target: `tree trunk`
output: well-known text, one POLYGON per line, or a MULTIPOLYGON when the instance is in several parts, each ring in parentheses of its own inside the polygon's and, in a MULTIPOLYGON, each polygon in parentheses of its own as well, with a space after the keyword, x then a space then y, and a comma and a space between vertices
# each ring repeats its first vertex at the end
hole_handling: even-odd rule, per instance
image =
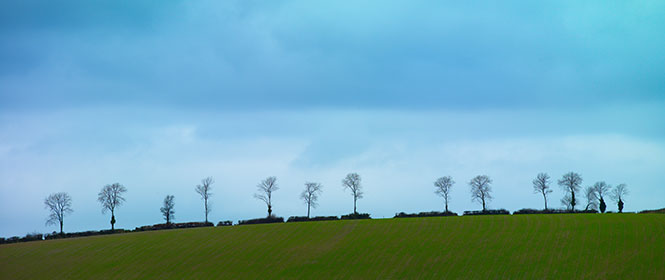
POLYGON ((620 198, 618 202, 618 207, 619 213, 622 213, 623 208, 624 204, 622 200, 620 198))
POLYGON ((114 216, 114 212, 112 209, 112 215, 111 220, 112 232, 114 229, 114 225, 116 221, 114 216))
POLYGON ((545 203, 545 208, 546 212, 548 208, 547 205, 547 199, 545 194, 543 194, 545 203))
POLYGON ((308 207, 307 216, 309 220, 310 214, 310 203, 308 203, 308 207))
POLYGON ((356 214, 357 214, 356 207, 356 201, 357 199, 354 195, 354 209, 353 213, 356 214))
POLYGON ((205 222, 208 223, 208 207, 207 200, 206 198, 204 202, 205 204, 205 222))
POLYGON ((272 213, 271 205, 268 205, 268 217, 270 217, 272 213))
POLYGON ((576 203, 575 194, 574 192, 570 192, 572 193, 571 198, 571 204, 572 212, 575 212, 575 207, 576 203))
POLYGON ((445 207, 445 211, 446 213, 449 212, 448 208, 448 204, 446 201, 445 207))
POLYGON ((487 211, 486 210, 485 201, 484 199, 482 200, 483 212, 487 211))
POLYGON ((62 235, 63 231, 63 222, 64 221, 60 220, 60 232, 62 235))

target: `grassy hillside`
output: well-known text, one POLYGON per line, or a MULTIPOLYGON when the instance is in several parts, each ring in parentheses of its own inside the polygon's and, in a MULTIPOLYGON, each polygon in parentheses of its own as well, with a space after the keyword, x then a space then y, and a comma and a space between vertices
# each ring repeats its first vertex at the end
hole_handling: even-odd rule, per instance
POLYGON ((548 215, 449 217, 340 221, 315 222, 171 230, 0 245, 0 279, 139 278, 294 278, 465 278, 539 279, 543 278, 650 279, 665 279, 665 215, 651 214, 599 214, 565 215, 548 215))

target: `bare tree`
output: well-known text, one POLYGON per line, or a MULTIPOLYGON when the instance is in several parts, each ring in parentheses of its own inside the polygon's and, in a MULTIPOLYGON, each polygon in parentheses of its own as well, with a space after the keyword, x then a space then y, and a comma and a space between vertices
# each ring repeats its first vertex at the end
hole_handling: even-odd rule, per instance
POLYGON ((550 188, 550 176, 546 173, 539 173, 536 178, 532 181, 533 185, 534 193, 537 193, 542 194, 543 198, 544 198, 545 210, 548 210, 547 201, 547 195, 553 191, 550 188))
POLYGON ((305 184, 305 188, 301 194, 301 198, 307 205, 307 216, 309 219, 310 215, 310 208, 316 208, 317 204, 318 196, 322 191, 322 185, 319 183, 310 182, 306 182, 305 184))
POLYGON ((50 212, 49 216, 46 222, 46 225, 52 225, 59 224, 60 228, 60 233, 63 234, 63 228, 64 216, 73 212, 72 206, 72 202, 71 198, 67 193, 63 192, 58 192, 50 195, 44 200, 45 208, 49 210, 50 212))
POLYGON ((604 181, 600 181, 595 183, 592 187, 595 193, 596 197, 599 201, 599 209, 601 213, 604 213, 606 209, 606 203, 604 199, 604 195, 611 190, 611 186, 604 181))
POLYGON ((113 184, 104 186, 98 195, 98 200, 102 205, 102 213, 106 213, 110 211, 112 216, 110 221, 112 228, 110 229, 114 230, 114 225, 116 221, 114 214, 115 209, 120 206, 121 206, 125 199, 122 195, 128 190, 125 187, 118 183, 113 184))
POLYGON ((627 185, 625 184, 618 184, 612 191, 612 197, 617 203, 619 213, 622 213, 623 207, 624 209, 624 204, 623 200, 629 193, 627 189, 627 185))
POLYGON ((167 195, 164 200, 163 205, 164 206, 160 208, 160 210, 166 221, 166 224, 170 224, 173 219, 175 218, 174 213, 175 213, 174 206, 175 205, 174 200, 174 196, 172 195, 167 195))
POLYGON ((361 198, 363 198, 363 194, 362 189, 361 180, 360 176, 356 173, 350 173, 342 180, 343 188, 345 189, 349 189, 352 193, 352 194, 354 201, 354 214, 357 214, 356 206, 357 204, 357 200, 361 198))
POLYGON ((205 222, 208 223, 208 215, 211 211, 209 203, 209 198, 213 195, 211 191, 212 189, 211 185, 215 183, 213 178, 211 177, 207 177, 203 179, 202 178, 201 184, 196 186, 195 190, 201 197, 201 198, 204 202, 205 222))
POLYGON ((598 199, 597 194, 594 187, 587 187, 584 193, 587 200, 587 204, 585 208, 585 212, 586 210, 597 209, 598 207, 597 201, 598 199))
POLYGON ((566 193, 570 194, 570 208, 573 212, 575 209, 576 201, 575 192, 579 191, 582 181, 582 177, 578 173, 570 172, 563 175, 562 179, 558 180, 558 184, 566 191, 566 193))
POLYGON ((448 207, 449 200, 450 198, 450 194, 452 187, 452 186, 455 182, 452 178, 451 176, 443 176, 445 177, 438 178, 434 183, 435 189, 436 187, 435 193, 440 196, 444 198, 445 204, 445 212, 449 212, 448 207))
POLYGON ((257 185, 258 193, 254 194, 254 197, 261 200, 265 202, 268 209, 268 217, 272 216, 272 205, 271 201, 272 193, 279 189, 276 182, 276 177, 272 176, 267 178, 262 181, 257 185))
POLYGON ((486 211, 486 203, 492 200, 491 192, 492 190, 490 185, 493 181, 486 175, 480 175, 473 178, 469 183, 471 187, 471 191, 472 201, 476 201, 482 203, 483 211, 486 211))
POLYGON ((565 206, 567 210, 572 210, 572 199, 570 195, 571 194, 567 194, 560 200, 562 204, 563 205, 565 206))

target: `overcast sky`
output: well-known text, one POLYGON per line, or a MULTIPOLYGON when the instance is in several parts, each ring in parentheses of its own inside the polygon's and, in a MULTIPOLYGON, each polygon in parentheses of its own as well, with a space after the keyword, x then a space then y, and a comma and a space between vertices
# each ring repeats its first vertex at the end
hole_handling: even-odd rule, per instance
MULTIPOLYGON (((659 1, 480 1, 222 1, 151 1, 144 0, 0 1, 0 237, 58 230, 56 226, 45 226, 44 197, 61 190, 72 195, 74 212, 65 218, 65 231, 109 229, 109 215, 103 215, 96 197, 103 185, 119 182, 127 188, 126 203, 116 213, 118 229, 163 222, 159 209, 166 194, 175 195, 176 222, 204 220, 203 204, 193 188, 206 176, 214 176, 211 221, 264 217, 267 207, 252 196, 260 179, 276 175, 281 189, 274 194, 274 213, 284 217, 307 214, 299 195, 306 180, 323 183, 323 193, 313 215, 342 215, 353 211, 351 193, 342 189, 341 181, 348 172, 360 173, 366 196, 358 202, 358 210, 378 218, 391 217, 397 212, 443 210, 443 200, 434 194, 433 180, 449 174, 455 181, 450 209, 457 212, 482 208, 471 202, 468 183, 474 175, 486 174, 494 180, 492 208, 543 208, 543 198, 533 193, 531 182, 538 172, 548 172, 555 181, 568 171, 576 171, 584 177, 583 187, 602 180, 614 185, 626 182, 631 193, 626 199, 626 212, 665 207, 665 1, 659 1)), ((565 192, 554 183, 549 205, 558 207, 565 192)))

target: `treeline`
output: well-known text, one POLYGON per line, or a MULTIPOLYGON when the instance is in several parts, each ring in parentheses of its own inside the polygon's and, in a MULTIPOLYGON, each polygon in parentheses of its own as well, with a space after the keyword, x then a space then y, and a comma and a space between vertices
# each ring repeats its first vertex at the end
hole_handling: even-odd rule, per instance
MULTIPOLYGON (((582 194, 586 201, 579 199, 583 180, 580 174, 573 172, 567 172, 556 182, 564 192, 564 198, 560 200, 567 210, 553 210, 548 207, 548 196, 553 192, 551 178, 547 173, 539 173, 532 182, 533 192, 543 196, 545 210, 523 209, 514 214, 524 214, 537 213, 544 214, 567 213, 579 213, 575 207, 581 204, 585 205, 583 213, 589 213, 594 211, 603 213, 607 210, 606 197, 613 199, 617 204, 619 213, 623 211, 625 197, 628 193, 626 184, 620 184, 613 187, 603 181, 599 181, 585 188, 582 194)), ((464 211, 464 215, 509 214, 505 209, 493 210, 488 208, 489 203, 493 200, 492 179, 486 175, 478 175, 470 180, 468 184, 472 202, 477 202, 483 209, 479 211, 464 211)), ((274 206, 273 199, 275 193, 279 188, 276 177, 272 176, 259 182, 254 197, 264 203, 267 209, 267 216, 262 218, 238 221, 238 224, 249 224, 283 222, 284 219, 273 215, 274 206)), ((73 214, 72 200, 68 193, 60 192, 49 195, 44 201, 45 207, 49 212, 46 222, 47 225, 59 225, 61 235, 67 236, 63 230, 65 216, 73 214)), ((124 196, 128 189, 119 183, 102 186, 97 198, 103 214, 110 213, 110 232, 114 232, 116 220, 115 210, 123 205, 126 200, 124 196)), ((454 212, 449 211, 448 203, 452 200, 451 191, 455 183, 451 176, 445 176, 435 180, 433 184, 435 188, 434 193, 443 198, 444 206, 444 212, 423 212, 416 214, 398 213, 395 217, 457 216, 454 212)), ((318 217, 310 218, 311 210, 318 206, 318 200, 323 188, 321 182, 304 182, 304 189, 300 194, 300 198, 306 206, 307 215, 300 217, 290 217, 287 221, 305 221, 328 220, 337 219, 330 217, 318 217)), ((349 191, 353 199, 353 212, 347 215, 343 215, 338 219, 363 219, 370 218, 368 214, 361 214, 357 212, 357 201, 363 198, 364 194, 361 176, 356 173, 349 173, 341 181, 342 188, 349 191)), ((167 194, 162 205, 159 209, 166 224, 146 226, 144 230, 180 228, 193 226, 197 223, 186 223, 176 224, 172 222, 175 218, 175 197, 167 194)), ((211 211, 210 201, 213 197, 213 185, 215 181, 211 176, 201 180, 201 184, 196 185, 194 190, 202 200, 205 220, 202 224, 213 225, 208 220, 208 216, 211 211)), ((231 221, 224 221, 223 225, 231 225, 231 221)), ((32 239, 26 235, 25 239, 32 239)))

